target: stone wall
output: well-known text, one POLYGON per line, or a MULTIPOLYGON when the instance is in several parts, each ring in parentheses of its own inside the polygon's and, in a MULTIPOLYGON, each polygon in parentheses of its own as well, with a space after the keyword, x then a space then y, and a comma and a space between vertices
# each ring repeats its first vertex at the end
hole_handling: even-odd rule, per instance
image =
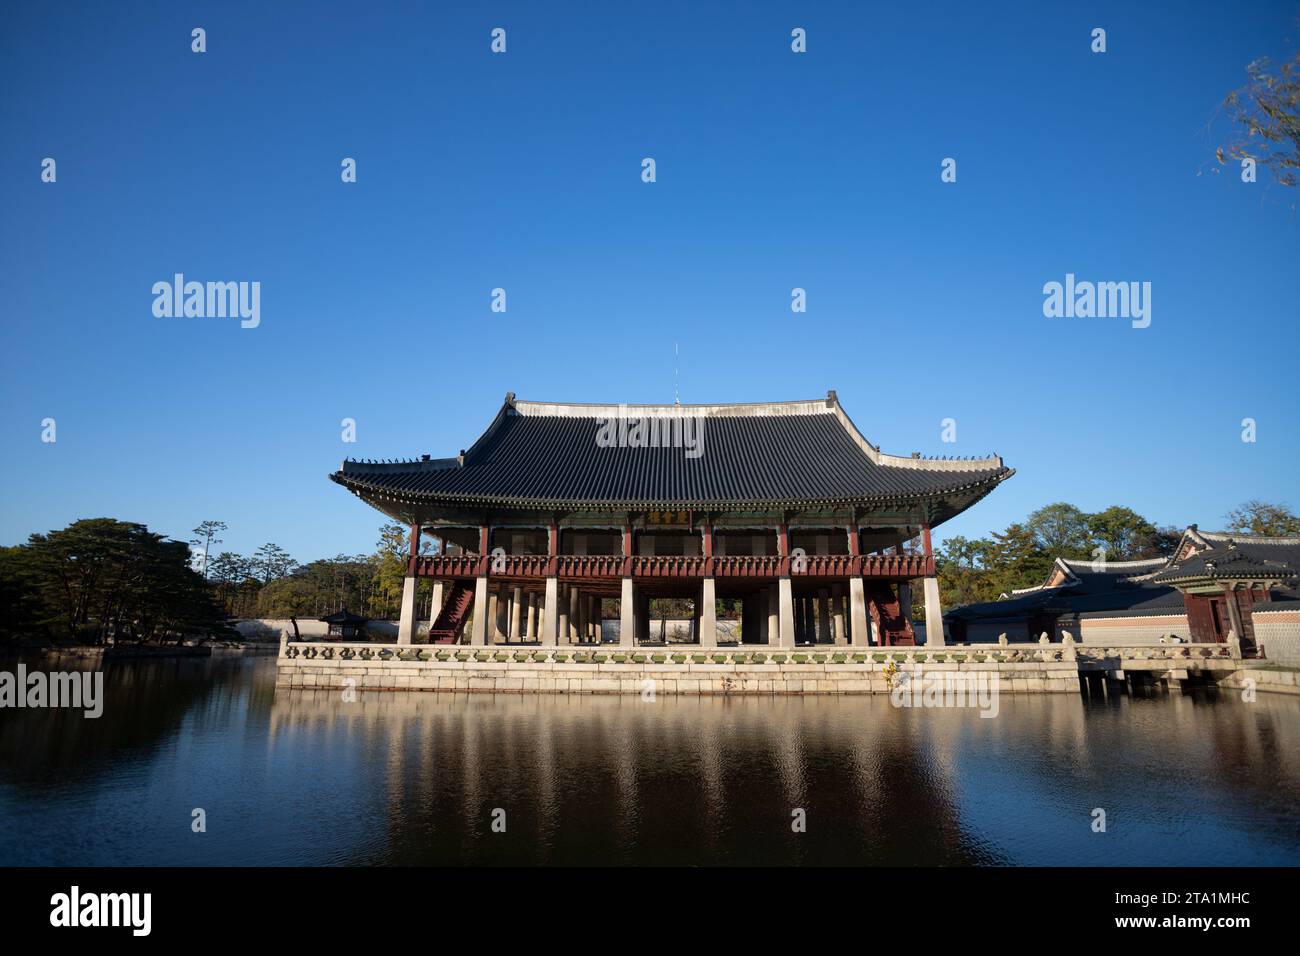
MULTIPOLYGON (((874 658, 863 663, 797 662, 752 664, 720 663, 557 663, 522 663, 514 661, 443 661, 280 659, 276 687, 314 689, 343 689, 352 678, 357 689, 449 691, 640 694, 652 686, 656 694, 884 694, 890 691, 887 663, 874 658)), ((1079 681, 1073 660, 1023 663, 922 663, 923 674, 951 672, 998 674, 998 693, 1079 693, 1079 681)))
POLYGON ((1171 634, 1190 642, 1191 636, 1186 613, 1177 614, 1084 619, 1074 625, 1066 624, 1058 626, 1056 639, 1060 640, 1066 630, 1072 633, 1081 644, 1104 644, 1118 646, 1152 644, 1171 634))
POLYGON ((1268 660, 1285 666, 1300 667, 1300 609, 1263 610, 1261 605, 1257 605, 1252 613, 1256 643, 1263 645, 1268 660))
POLYGON ((1300 670, 1275 670, 1264 667, 1251 667, 1236 671, 1219 682, 1220 687, 1239 689, 1245 688, 1247 679, 1253 681, 1255 689, 1259 691, 1296 695, 1300 695, 1300 670))
MULTIPOLYGON (((293 637, 293 626, 289 619, 248 619, 234 622, 234 626, 245 638, 257 633, 262 629, 268 629, 276 633, 276 637, 283 636, 293 637)), ((313 618, 299 618, 297 622, 300 635, 304 639, 325 638, 328 634, 328 625, 313 618)), ((366 626, 367 633, 373 638, 384 640, 395 640, 398 632, 398 622, 386 621, 371 621, 366 626)), ((426 634, 428 625, 427 621, 422 623, 426 634)))

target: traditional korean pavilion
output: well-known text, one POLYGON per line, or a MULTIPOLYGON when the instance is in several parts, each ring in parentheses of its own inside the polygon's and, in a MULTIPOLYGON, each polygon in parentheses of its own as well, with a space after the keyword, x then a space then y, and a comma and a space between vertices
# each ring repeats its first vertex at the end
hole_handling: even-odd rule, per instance
POLYGON ((356 640, 365 637, 365 625, 369 622, 368 618, 354 614, 345 608, 337 612, 318 618, 320 622, 328 625, 327 637, 343 640, 356 640))
POLYGON ((743 642, 791 647, 802 643, 912 645, 911 582, 923 581, 928 644, 943 644, 942 616, 931 541, 932 529, 980 500, 1013 473, 999 458, 939 459, 884 454, 858 431, 831 390, 824 399, 764 404, 637 406, 527 402, 509 394, 484 434, 456 457, 388 462, 345 461, 331 478, 380 511, 412 529, 398 640, 409 644, 416 634, 417 579, 432 579, 431 642, 555 644, 599 640, 601 600, 617 599, 620 645, 650 645, 649 602, 654 597, 688 598, 694 603, 694 637, 701 646, 717 646, 716 601, 727 597, 741 602, 743 642), (421 540, 436 538, 434 553, 422 553, 421 540))

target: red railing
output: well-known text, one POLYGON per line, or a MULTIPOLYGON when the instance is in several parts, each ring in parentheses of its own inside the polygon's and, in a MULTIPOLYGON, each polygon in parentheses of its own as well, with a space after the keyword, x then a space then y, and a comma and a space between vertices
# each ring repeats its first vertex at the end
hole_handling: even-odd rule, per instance
POLYGON ((422 555, 411 559, 410 570, 417 576, 450 579, 480 576, 544 578, 552 574, 568 578, 617 578, 628 575, 647 578, 694 578, 710 576, 729 578, 775 578, 787 573, 797 577, 853 577, 904 579, 934 576, 934 559, 923 555, 904 554, 868 556, 834 555, 811 555, 789 558, 773 555, 747 556, 636 556, 629 559, 616 555, 511 555, 482 557, 475 555, 422 555))
POLYGON ((632 559, 632 576, 653 578, 672 577, 706 577, 706 558, 699 556, 637 556, 632 559))
POLYGON ((747 578, 751 577, 766 578, 780 577, 787 560, 777 555, 760 555, 758 556, 716 556, 710 559, 712 575, 716 577, 724 577, 747 578))
POLYGON ((560 555, 555 557, 556 574, 560 577, 589 578, 604 577, 619 577, 623 574, 624 560, 622 556, 614 555, 560 555))
POLYGON ((901 555, 866 556, 861 558, 862 566, 859 573, 866 577, 899 578, 915 578, 931 576, 935 574, 933 558, 924 555, 905 554, 901 555))
POLYGON ((515 577, 546 577, 550 572, 551 557, 545 555, 488 555, 488 576, 515 577))
POLYGON ((850 555, 805 555, 792 557, 790 563, 790 574, 795 575, 822 577, 848 577, 860 573, 861 559, 850 555))
POLYGON ((461 554, 463 555, 420 555, 410 560, 411 572, 417 576, 452 579, 450 578, 473 577, 480 575, 482 563, 480 557, 476 555, 461 554))

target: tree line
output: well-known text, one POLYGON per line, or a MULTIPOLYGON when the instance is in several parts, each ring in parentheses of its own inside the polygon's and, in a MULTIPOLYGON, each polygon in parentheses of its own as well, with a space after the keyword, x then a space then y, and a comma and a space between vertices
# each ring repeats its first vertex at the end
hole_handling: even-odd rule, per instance
POLYGON ((0 641, 146 642, 159 643, 239 637, 230 624, 231 619, 322 616, 344 608, 371 618, 390 618, 398 612, 406 563, 408 531, 394 522, 383 526, 374 554, 341 555, 301 564, 276 543, 266 543, 248 556, 214 549, 227 525, 219 521, 203 521, 189 542, 172 540, 137 523, 97 518, 79 520, 60 530, 31 535, 25 544, 0 548, 0 641))
MULTIPOLYGON (((1184 530, 1181 526, 1158 526, 1129 508, 1117 505, 1092 513, 1060 501, 1032 512, 1027 518, 987 537, 971 539, 959 535, 946 539, 936 551, 936 564, 945 608, 994 600, 1016 589, 1040 585, 1045 581, 1056 558, 1116 561, 1166 557, 1175 551, 1184 530)), ((1300 519, 1285 505, 1253 500, 1228 513, 1223 531, 1273 535, 1300 534, 1300 519)))

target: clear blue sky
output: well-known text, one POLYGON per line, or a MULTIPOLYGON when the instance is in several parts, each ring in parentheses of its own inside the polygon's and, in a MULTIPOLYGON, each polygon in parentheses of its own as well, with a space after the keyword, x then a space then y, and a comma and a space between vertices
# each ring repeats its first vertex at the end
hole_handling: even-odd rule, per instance
POLYGON ((245 552, 274 540, 300 560, 371 550, 381 517, 325 478, 343 457, 450 456, 480 435, 507 391, 542 400, 672 402, 675 341, 684 403, 813 398, 833 387, 866 436, 894 454, 1002 454, 1018 475, 939 533, 987 534, 1056 499, 1091 509, 1122 503, 1161 523, 1220 526, 1226 510, 1253 496, 1299 505, 1296 361, 1300 228, 1284 188, 1214 172, 1213 148, 1229 134, 1217 106, 1256 56, 1286 57, 1297 44, 1298 3, 751 4, 269 4, 25 4, 0 14, 0 361, 3 393, 0 543, 104 514, 184 538, 205 517, 229 523, 224 548, 245 552), (193 279, 261 281, 261 327, 246 331, 231 319, 154 318, 151 286, 178 271, 193 279), (1134 331, 1124 319, 1045 319, 1042 286, 1070 272, 1082 279, 1152 282, 1152 327, 1134 331), (489 52, 490 29, 507 29, 507 54, 489 52), (958 159, 958 183, 940 183, 942 158, 958 159), (342 157, 357 158, 358 183, 340 182, 342 157), (808 30, 808 53, 790 52, 791 28, 808 30), (489 311, 491 288, 507 289, 508 313, 489 311), (1092 27, 1108 30, 1108 52, 1090 53, 1092 27), (789 311, 794 286, 808 290, 807 314, 789 311), (958 420, 958 443, 940 442, 942 418, 958 420), (208 53, 190 52, 194 26, 207 29, 208 53), (343 417, 358 421, 356 445, 339 440, 343 417), (1257 418, 1258 442, 1242 443, 1240 421, 1257 418), (57 444, 41 443, 43 418, 57 419, 57 444), (57 183, 39 181, 45 156, 57 159, 57 183), (642 183, 640 161, 656 158, 658 182, 642 183))

